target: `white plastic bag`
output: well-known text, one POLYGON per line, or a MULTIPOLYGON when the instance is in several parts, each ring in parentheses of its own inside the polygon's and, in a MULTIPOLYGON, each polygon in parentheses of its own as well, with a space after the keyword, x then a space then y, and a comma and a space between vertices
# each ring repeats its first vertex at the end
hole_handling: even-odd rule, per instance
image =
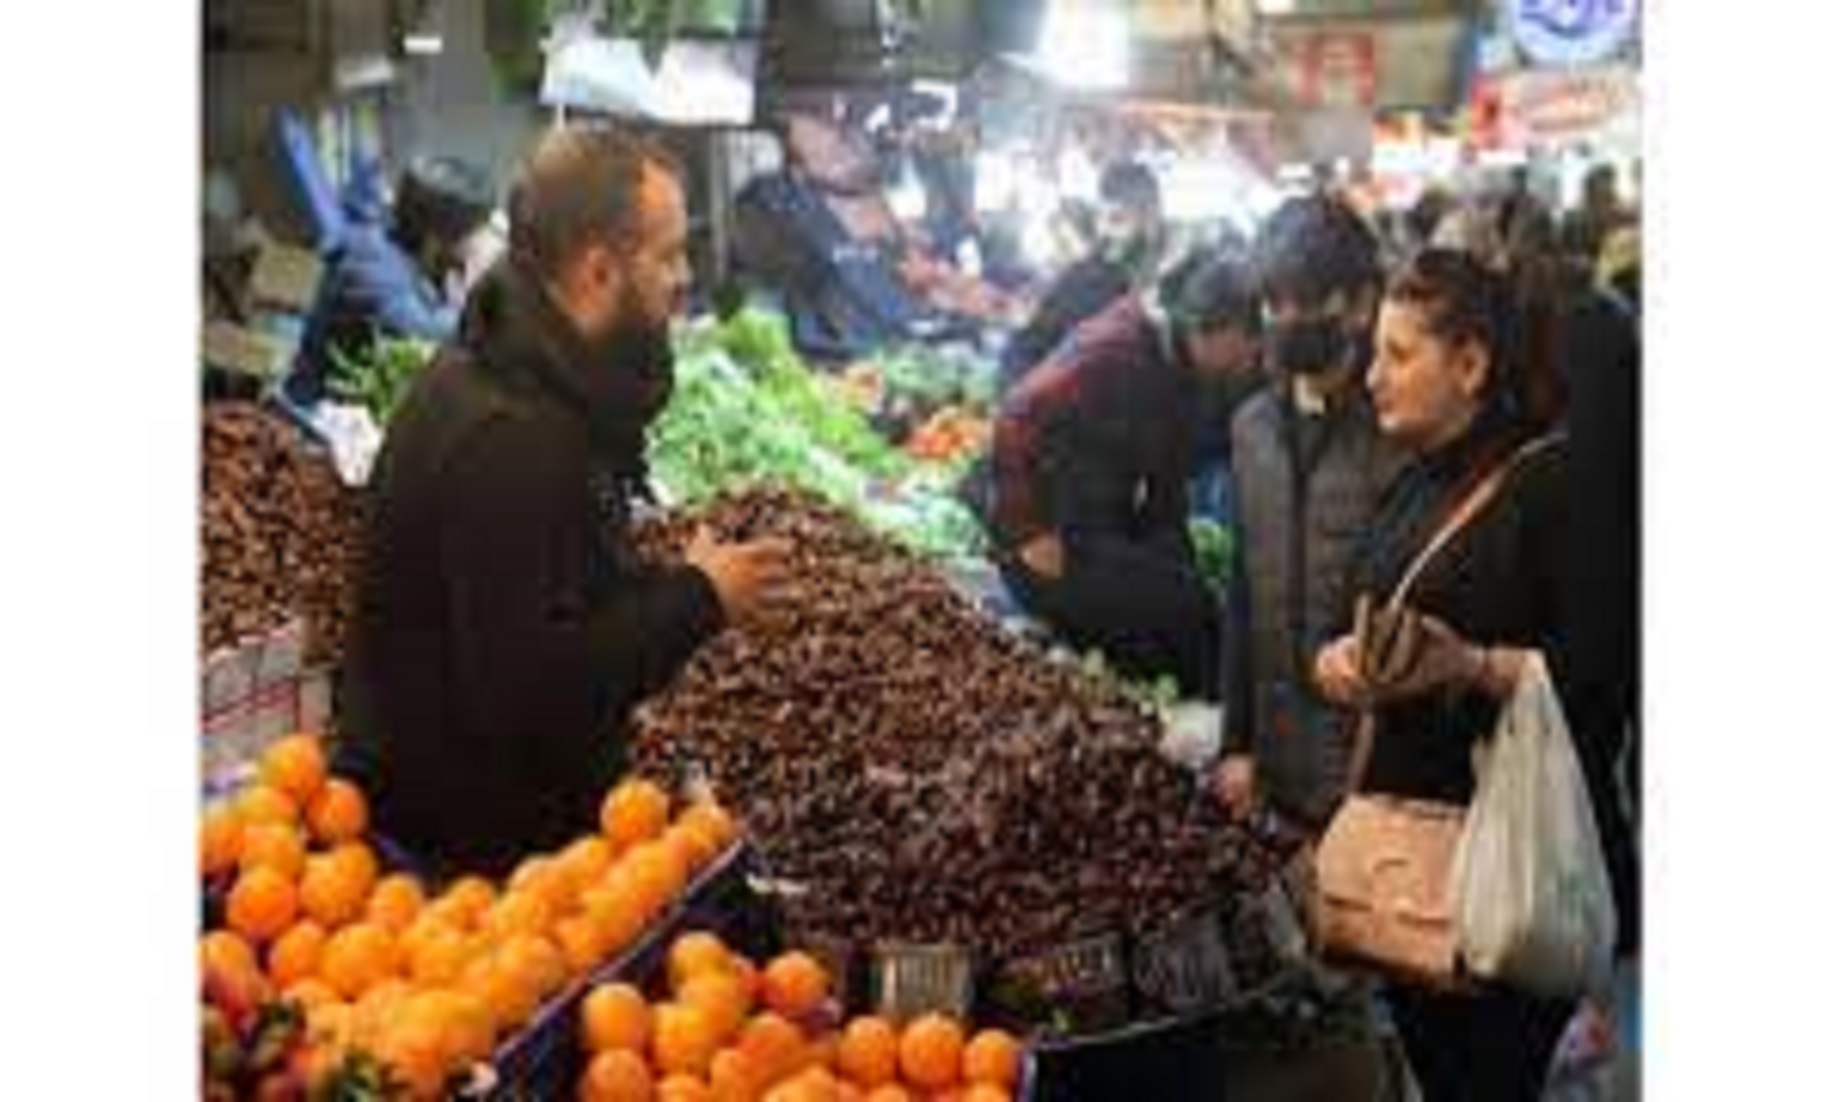
POLYGON ((1470 973, 1536 994, 1568 998, 1604 987, 1611 972, 1616 915, 1590 797, 1544 658, 1534 655, 1526 664, 1514 695, 1503 709, 1493 738, 1476 749, 1476 792, 1456 858, 1452 880, 1459 950, 1470 973))

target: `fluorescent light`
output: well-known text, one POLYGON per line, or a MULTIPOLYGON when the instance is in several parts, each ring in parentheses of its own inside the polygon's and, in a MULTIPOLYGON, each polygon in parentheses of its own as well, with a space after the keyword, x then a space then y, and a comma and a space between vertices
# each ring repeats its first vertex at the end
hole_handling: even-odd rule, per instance
POLYGON ((1296 8, 1296 0, 1257 0, 1257 8, 1262 15, 1278 16, 1292 14, 1296 8))
POLYGON ((444 51, 444 41, 441 35, 432 33, 412 33, 403 35, 402 48, 405 54, 412 56, 436 56, 444 51))
POLYGON ((1121 7, 1101 6, 1075 0, 1058 0, 1048 11, 1032 58, 1052 79, 1067 86, 1094 89, 1117 89, 1128 85, 1130 73, 1130 23, 1128 11, 1121 7))

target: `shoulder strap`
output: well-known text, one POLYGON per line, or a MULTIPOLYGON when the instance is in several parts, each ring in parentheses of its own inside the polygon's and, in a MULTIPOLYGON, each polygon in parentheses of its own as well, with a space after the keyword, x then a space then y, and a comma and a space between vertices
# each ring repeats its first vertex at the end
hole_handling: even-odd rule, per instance
MULTIPOLYGON (((1560 437, 1554 433, 1537 437, 1521 446, 1470 490, 1432 536, 1404 573, 1389 599, 1389 608, 1399 608, 1424 570, 1434 559, 1489 503, 1500 491, 1508 478, 1522 462, 1554 445, 1560 437)), ((1369 709, 1360 713, 1350 757, 1347 785, 1348 793, 1356 792, 1363 781, 1371 758, 1376 725, 1374 713, 1369 709)))
POLYGON ((1523 461, 1555 444, 1559 438, 1557 434, 1546 434, 1525 443, 1478 482, 1456 506, 1411 562, 1395 587, 1388 601, 1388 606, 1395 609, 1400 607, 1423 572, 1441 551, 1477 517, 1499 493, 1509 477, 1523 461))

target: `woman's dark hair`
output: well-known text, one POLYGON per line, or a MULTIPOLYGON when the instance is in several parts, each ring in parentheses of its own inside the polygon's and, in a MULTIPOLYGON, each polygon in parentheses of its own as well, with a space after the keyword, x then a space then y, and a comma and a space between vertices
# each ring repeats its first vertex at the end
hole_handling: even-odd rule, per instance
POLYGON ((1473 341, 1488 353, 1491 366, 1483 398, 1484 406, 1529 429, 1544 429, 1556 422, 1563 412, 1563 389, 1557 355, 1557 297, 1554 287, 1517 285, 1463 251, 1434 247, 1421 250, 1404 263, 1387 288, 1386 299, 1418 307, 1428 331, 1452 345, 1473 341))

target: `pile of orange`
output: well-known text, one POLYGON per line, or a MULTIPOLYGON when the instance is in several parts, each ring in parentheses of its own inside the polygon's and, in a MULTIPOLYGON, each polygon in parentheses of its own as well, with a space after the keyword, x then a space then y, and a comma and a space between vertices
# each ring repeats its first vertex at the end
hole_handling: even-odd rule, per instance
POLYGON ((999 1030, 984 1030, 966 1040, 964 1026, 949 1017, 928 1014, 901 1026, 878 1016, 858 1016, 840 1027, 826 969, 808 954, 790 951, 760 968, 707 932, 692 932, 674 941, 664 968, 668 995, 655 1003, 629 984, 602 984, 588 993, 580 1006, 580 1035, 587 1062, 577 1090, 581 1102, 889 1102, 948 1099, 958 1102, 995 1102, 1014 1098, 1020 1077, 1023 1050, 1015 1038, 999 1030))
POLYGON ((292 999, 306 1011, 310 1041, 328 1066, 350 1051, 366 1051, 392 1067, 414 1098, 441 1098, 452 1077, 491 1055, 497 1040, 526 1024, 543 1004, 635 941, 699 872, 735 839, 735 823, 713 803, 694 803, 672 818, 672 802, 661 788, 639 779, 622 782, 607 795, 599 831, 554 853, 531 856, 501 886, 478 876, 461 877, 436 894, 410 875, 385 872, 365 838, 370 813, 358 787, 329 775, 323 749, 315 736, 295 734, 277 743, 263 756, 258 779, 225 805, 207 813, 201 825, 200 857, 203 876, 228 880, 221 929, 206 931, 200 964, 218 988, 292 999))

